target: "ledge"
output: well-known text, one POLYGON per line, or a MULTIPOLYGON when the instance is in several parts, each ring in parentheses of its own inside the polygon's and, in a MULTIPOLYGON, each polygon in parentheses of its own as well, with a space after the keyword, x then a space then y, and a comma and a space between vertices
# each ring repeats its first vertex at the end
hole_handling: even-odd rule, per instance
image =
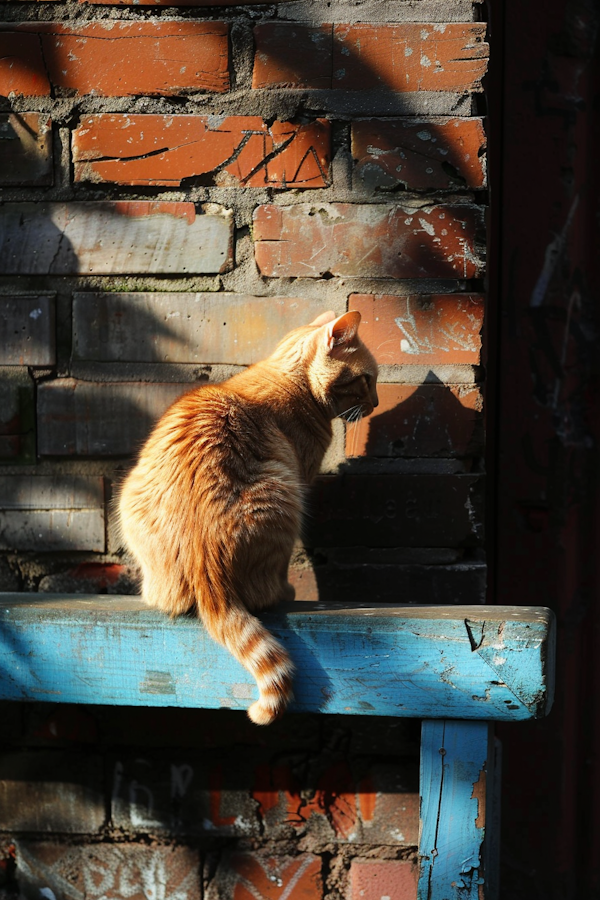
MULTIPOLYGON (((289 651, 296 666, 295 700, 290 708, 297 711, 446 719, 519 720, 542 717, 550 711, 553 694, 554 652, 554 616, 548 609, 527 607, 365 605, 349 608, 341 604, 297 602, 261 618, 289 651)), ((222 648, 211 640, 197 620, 186 616, 172 621, 131 596, 0 593, 0 699, 120 705, 245 709, 258 694, 252 677, 222 648)))

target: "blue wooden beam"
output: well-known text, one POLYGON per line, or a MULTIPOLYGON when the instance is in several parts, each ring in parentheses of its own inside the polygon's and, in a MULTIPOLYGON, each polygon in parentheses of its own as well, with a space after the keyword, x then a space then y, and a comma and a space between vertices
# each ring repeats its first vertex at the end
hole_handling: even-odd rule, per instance
MULTIPOLYGON (((553 615, 549 610, 513 607, 456 607, 370 606, 346 609, 340 604, 294 603, 262 618, 288 649, 297 669, 293 709, 300 711, 487 720, 517 720, 545 716, 552 702, 553 615)), ((198 707, 246 709, 258 693, 252 678, 226 651, 211 640, 197 620, 185 616, 174 621, 144 606, 137 597, 27 594, 0 594, 0 699, 126 705, 198 707)))

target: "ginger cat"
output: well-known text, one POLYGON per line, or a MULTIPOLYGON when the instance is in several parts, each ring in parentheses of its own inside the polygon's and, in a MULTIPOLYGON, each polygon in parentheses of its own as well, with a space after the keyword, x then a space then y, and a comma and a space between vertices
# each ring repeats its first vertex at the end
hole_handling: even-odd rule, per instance
POLYGON ((178 399, 160 419, 140 453, 137 463, 125 481, 120 497, 120 515, 124 541, 141 567, 143 600, 174 616, 195 609, 211 636, 226 647, 257 681, 260 696, 247 712, 255 724, 269 724, 281 715, 291 697, 293 666, 286 651, 253 614, 294 598, 294 589, 287 580, 290 557, 301 527, 304 490, 316 476, 332 436, 331 420, 339 416, 352 420, 371 413, 378 404, 376 389, 377 364, 358 336, 360 313, 351 311, 337 318, 329 311, 307 326, 293 330, 279 344, 272 355, 222 383, 203 385, 178 399))

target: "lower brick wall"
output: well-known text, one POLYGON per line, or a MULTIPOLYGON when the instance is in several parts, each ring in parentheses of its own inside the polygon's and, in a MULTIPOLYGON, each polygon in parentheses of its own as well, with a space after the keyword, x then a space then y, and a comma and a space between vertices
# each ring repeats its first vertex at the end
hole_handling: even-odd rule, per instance
POLYGON ((0 892, 3 897, 53 897, 69 900, 98 897, 116 900, 175 896, 181 900, 261 900, 381 897, 386 895, 395 900, 414 900, 416 894, 415 848, 418 836, 417 771, 406 755, 419 736, 416 723, 371 718, 289 715, 264 735, 240 713, 221 711, 122 709, 35 704, 1 704, 0 711, 6 724, 0 756, 0 807, 3 811, 0 841, 0 892), (375 886, 381 894, 360 893, 375 886))

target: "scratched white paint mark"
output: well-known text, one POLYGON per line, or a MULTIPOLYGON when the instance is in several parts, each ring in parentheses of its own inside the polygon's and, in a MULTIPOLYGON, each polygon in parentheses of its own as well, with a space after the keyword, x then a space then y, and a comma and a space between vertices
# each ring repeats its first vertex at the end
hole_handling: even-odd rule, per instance
POLYGON ((436 233, 432 224, 423 218, 419 217, 419 222, 423 230, 431 236, 432 236, 436 233))
POLYGON ((252 699, 254 692, 253 686, 251 684, 238 683, 231 685, 231 691, 233 696, 237 699, 252 699))
POLYGON ((530 307, 535 308, 541 306, 544 300, 552 277, 559 259, 563 252, 567 237, 570 230, 579 200, 579 193, 577 193, 572 203, 565 223, 561 232, 552 239, 546 248, 543 266, 531 296, 530 303, 530 307))
POLYGON ((42 315, 42 311, 40 308, 36 308, 29 313, 29 317, 35 320, 40 316, 42 315))
POLYGON ((420 130, 422 131, 417 132, 417 136, 420 140, 425 141, 427 141, 431 140, 432 135, 429 131, 425 130, 420 130))
POLYGON ((432 65, 431 61, 427 55, 423 54, 422 55, 420 61, 420 62, 423 67, 429 67, 432 65))
POLYGON ((194 771, 192 767, 188 764, 177 765, 171 764, 171 799, 183 798, 187 792, 193 779, 194 771))

